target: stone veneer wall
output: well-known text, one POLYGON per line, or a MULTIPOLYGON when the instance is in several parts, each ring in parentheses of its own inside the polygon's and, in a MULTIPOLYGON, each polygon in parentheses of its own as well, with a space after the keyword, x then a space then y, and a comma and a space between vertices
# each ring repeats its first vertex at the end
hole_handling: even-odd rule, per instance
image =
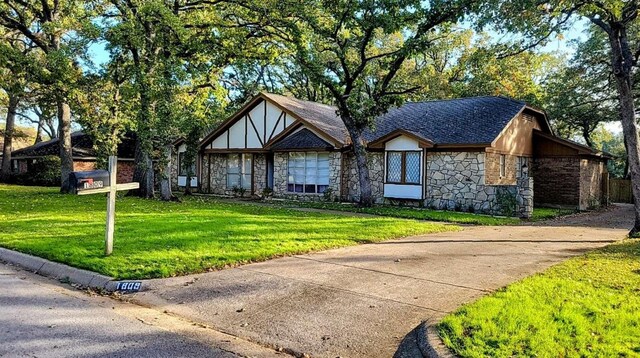
MULTIPOLYGON (((427 152, 427 182, 425 188, 425 206, 437 209, 470 211, 491 214, 506 214, 512 211, 521 216, 530 217, 533 209, 533 188, 528 186, 532 182, 528 178, 521 181, 513 180, 510 184, 492 185, 487 184, 486 171, 487 157, 493 162, 495 159, 491 153, 479 152, 427 152), (517 206, 511 209, 505 206, 508 202, 517 206)), ((516 173, 514 160, 513 168, 507 178, 516 173)), ((499 158, 498 160, 498 174, 499 172, 499 158)), ((510 166, 509 161, 506 166, 510 166)))
POLYGON ((254 173, 253 178, 253 193, 258 196, 262 196, 264 190, 267 186, 267 159, 265 154, 255 154, 253 158, 253 167, 252 169, 254 173))
POLYGON ((178 190, 178 157, 177 152, 174 147, 172 151, 170 158, 170 164, 169 162, 171 173, 171 182, 172 190, 178 190))
MULTIPOLYGON (((324 194, 316 194, 294 193, 288 191, 288 152, 276 152, 274 155, 274 164, 273 193, 274 197, 283 198, 294 200, 308 201, 325 200, 324 194)), ((329 187, 332 193, 332 200, 338 200, 340 195, 341 181, 341 152, 331 152, 329 156, 329 187)))
MULTIPOLYGON (((342 178, 344 185, 341 195, 341 200, 346 201, 351 201, 355 202, 359 201, 360 191, 356 160, 352 153, 344 153, 343 171, 342 178)), ((376 201, 376 203, 380 203, 384 202, 384 152, 369 152, 367 155, 369 171, 372 189, 372 195, 376 201)))
POLYGON ((580 179, 580 159, 575 157, 543 157, 537 158, 533 161, 532 175, 534 179, 534 200, 536 205, 551 204, 579 208, 580 198, 580 186, 578 183, 580 179))

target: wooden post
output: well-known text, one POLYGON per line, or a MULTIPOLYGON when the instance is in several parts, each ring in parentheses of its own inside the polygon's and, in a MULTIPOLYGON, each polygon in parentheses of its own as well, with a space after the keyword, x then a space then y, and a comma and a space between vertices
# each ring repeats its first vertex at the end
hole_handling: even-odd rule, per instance
POLYGON ((107 193, 107 212, 105 238, 105 256, 109 256, 113 250, 113 242, 115 223, 115 203, 117 191, 138 189, 140 183, 136 182, 121 184, 117 184, 117 156, 109 156, 109 186, 95 188, 78 191, 77 195, 85 195, 103 193, 107 193))
POLYGON ((109 156, 109 169, 110 183, 107 201, 107 216, 106 221, 105 244, 105 255, 108 256, 113 252, 113 239, 115 224, 115 203, 117 191, 117 156, 109 156))

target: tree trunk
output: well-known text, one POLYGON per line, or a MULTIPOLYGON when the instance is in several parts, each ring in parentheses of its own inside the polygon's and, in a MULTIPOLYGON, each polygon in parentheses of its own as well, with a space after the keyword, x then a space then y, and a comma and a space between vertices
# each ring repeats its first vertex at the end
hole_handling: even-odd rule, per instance
POLYGON ((59 148, 61 163, 61 182, 60 193, 70 193, 69 182, 69 175, 73 170, 72 146, 71 139, 71 111, 69 105, 65 101, 59 100, 58 103, 58 114, 59 128, 58 132, 59 136, 59 148))
POLYGON ((142 198, 152 198, 155 196, 154 185, 154 178, 153 163, 151 157, 145 149, 139 135, 136 140, 135 155, 135 165, 133 177, 133 182, 140 182, 140 187, 138 190, 132 191, 132 193, 142 198))
POLYGON ((635 108, 633 94, 632 69, 633 67, 633 56, 629 50, 626 34, 626 29, 618 26, 612 26, 612 30, 608 32, 611 47, 612 67, 617 89, 621 115, 621 121, 626 145, 634 204, 635 212, 635 220, 633 228, 630 231, 629 235, 633 237, 637 236, 640 231, 640 153, 638 129, 636 121, 635 108))
POLYGON ((2 164, 0 172, 0 182, 4 182, 8 180, 11 175, 11 159, 12 143, 15 127, 15 121, 16 113, 19 102, 18 96, 8 93, 9 101, 7 109, 6 126, 4 136, 2 164))
POLYGON ((353 152, 356 162, 359 182, 360 192, 359 204, 364 207, 370 207, 373 205, 374 201, 372 194, 371 181, 370 181, 366 148, 361 134, 357 134, 353 140, 353 152))
POLYGON ((165 201, 174 201, 178 199, 172 194, 171 181, 171 164, 172 144, 168 144, 164 146, 164 155, 166 162, 166 164, 163 169, 163 173, 160 182, 161 199, 165 201))
POLYGON ((34 144, 36 144, 43 141, 42 137, 44 126, 44 118, 40 117, 38 121, 37 129, 34 144))

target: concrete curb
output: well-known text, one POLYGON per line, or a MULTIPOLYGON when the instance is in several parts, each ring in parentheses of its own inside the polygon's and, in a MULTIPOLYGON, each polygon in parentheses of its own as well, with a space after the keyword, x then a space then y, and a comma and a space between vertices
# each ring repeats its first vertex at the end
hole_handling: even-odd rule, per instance
POLYGON ((11 250, 0 248, 0 260, 32 271, 40 275, 45 276, 59 280, 67 280, 71 283, 84 287, 104 290, 110 292, 116 291, 118 287, 118 283, 113 278, 82 269, 75 268, 38 257, 11 250))
POLYGON ((429 324, 425 321, 419 326, 417 334, 417 344, 424 358, 456 358, 457 356, 452 353, 444 344, 438 334, 434 326, 429 324))

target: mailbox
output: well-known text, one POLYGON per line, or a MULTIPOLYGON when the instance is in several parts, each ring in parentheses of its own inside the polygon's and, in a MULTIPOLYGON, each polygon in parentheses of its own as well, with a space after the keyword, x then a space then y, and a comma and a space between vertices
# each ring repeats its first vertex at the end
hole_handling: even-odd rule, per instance
POLYGON ((73 172, 69 174, 69 185, 72 191, 77 194, 79 192, 86 190, 93 189, 97 189, 109 187, 110 183, 110 179, 109 172, 105 170, 96 170, 90 171, 73 172))

